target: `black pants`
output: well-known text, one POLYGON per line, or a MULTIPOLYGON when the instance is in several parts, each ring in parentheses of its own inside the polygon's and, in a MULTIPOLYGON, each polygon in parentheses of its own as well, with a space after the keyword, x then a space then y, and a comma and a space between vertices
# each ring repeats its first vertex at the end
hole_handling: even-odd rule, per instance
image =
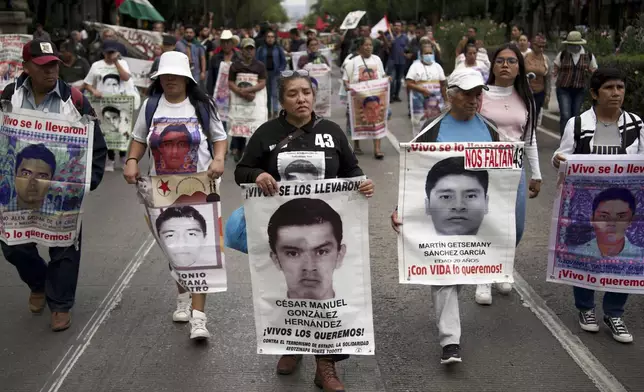
POLYGON ((78 251, 73 245, 69 247, 49 247, 50 262, 46 263, 39 255, 36 244, 32 243, 10 246, 0 242, 4 257, 15 266, 22 281, 28 285, 32 292, 45 292, 48 305, 52 312, 67 312, 74 306, 81 254, 81 234, 79 231, 78 242, 78 251))
POLYGON ((320 359, 326 359, 331 360, 334 362, 338 362, 349 358, 351 356, 347 354, 332 354, 330 355, 315 355, 316 359, 316 361, 320 359))
MULTIPOLYGON (((113 150, 108 150, 108 151, 107 155, 109 160, 114 161, 115 159, 115 151, 113 150)), ((123 158, 124 157, 126 156, 126 151, 119 151, 119 157, 123 158)))
POLYGON ((545 101, 545 91, 541 91, 543 92, 535 93, 533 95, 535 101, 536 113, 537 120, 538 118, 542 108, 545 101))

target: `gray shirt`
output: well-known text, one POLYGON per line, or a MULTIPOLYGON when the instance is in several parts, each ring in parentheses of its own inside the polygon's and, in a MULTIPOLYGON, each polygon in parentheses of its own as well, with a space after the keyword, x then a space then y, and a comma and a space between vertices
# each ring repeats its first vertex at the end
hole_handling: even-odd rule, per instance
POLYGON ((593 144, 597 146, 621 146, 621 139, 617 123, 614 123, 606 125, 600 121, 597 121, 596 128, 594 135, 594 140, 593 144))

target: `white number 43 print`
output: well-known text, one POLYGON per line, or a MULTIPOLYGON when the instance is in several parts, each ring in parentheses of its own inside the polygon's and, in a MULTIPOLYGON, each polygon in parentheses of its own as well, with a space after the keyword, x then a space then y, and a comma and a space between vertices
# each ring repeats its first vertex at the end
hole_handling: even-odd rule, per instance
POLYGON ((315 141, 316 146, 318 146, 322 148, 334 148, 334 142, 332 136, 328 134, 316 134, 315 141))

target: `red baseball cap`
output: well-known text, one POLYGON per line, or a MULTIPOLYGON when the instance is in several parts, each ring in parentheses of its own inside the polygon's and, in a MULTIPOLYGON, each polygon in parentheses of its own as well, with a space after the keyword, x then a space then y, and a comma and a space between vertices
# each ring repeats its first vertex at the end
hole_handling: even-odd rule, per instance
POLYGON ((43 65, 55 61, 60 61, 57 50, 55 45, 49 41, 36 39, 28 42, 23 46, 22 56, 24 62, 30 61, 38 65, 43 65))

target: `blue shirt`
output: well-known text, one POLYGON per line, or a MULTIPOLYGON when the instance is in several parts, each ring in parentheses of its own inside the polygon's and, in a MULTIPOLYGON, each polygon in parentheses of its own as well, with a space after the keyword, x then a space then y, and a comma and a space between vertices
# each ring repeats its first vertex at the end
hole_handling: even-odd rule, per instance
POLYGON ((62 99, 59 87, 59 83, 57 81, 55 87, 50 92, 46 94, 45 99, 38 105, 36 105, 31 83, 31 79, 27 77, 22 85, 26 90, 23 96, 23 102, 20 108, 41 111, 47 113, 60 113, 62 99))
POLYGON ((400 35, 394 38, 389 38, 392 40, 392 44, 391 53, 389 59, 389 63, 396 65, 403 65, 407 63, 407 59, 405 56, 405 50, 409 43, 408 37, 404 34, 400 34, 400 35))
POLYGON ((198 41, 194 41, 190 43, 190 54, 188 54, 188 43, 184 38, 176 44, 175 50, 183 53, 187 55, 190 59, 190 65, 193 77, 196 81, 200 81, 201 65, 200 61, 201 56, 205 56, 205 48, 198 41))
POLYGON ((459 121, 452 117, 451 114, 447 114, 441 121, 439 131, 436 142, 491 142, 493 141, 487 126, 483 120, 479 116, 475 116, 471 119, 467 121, 459 121))

